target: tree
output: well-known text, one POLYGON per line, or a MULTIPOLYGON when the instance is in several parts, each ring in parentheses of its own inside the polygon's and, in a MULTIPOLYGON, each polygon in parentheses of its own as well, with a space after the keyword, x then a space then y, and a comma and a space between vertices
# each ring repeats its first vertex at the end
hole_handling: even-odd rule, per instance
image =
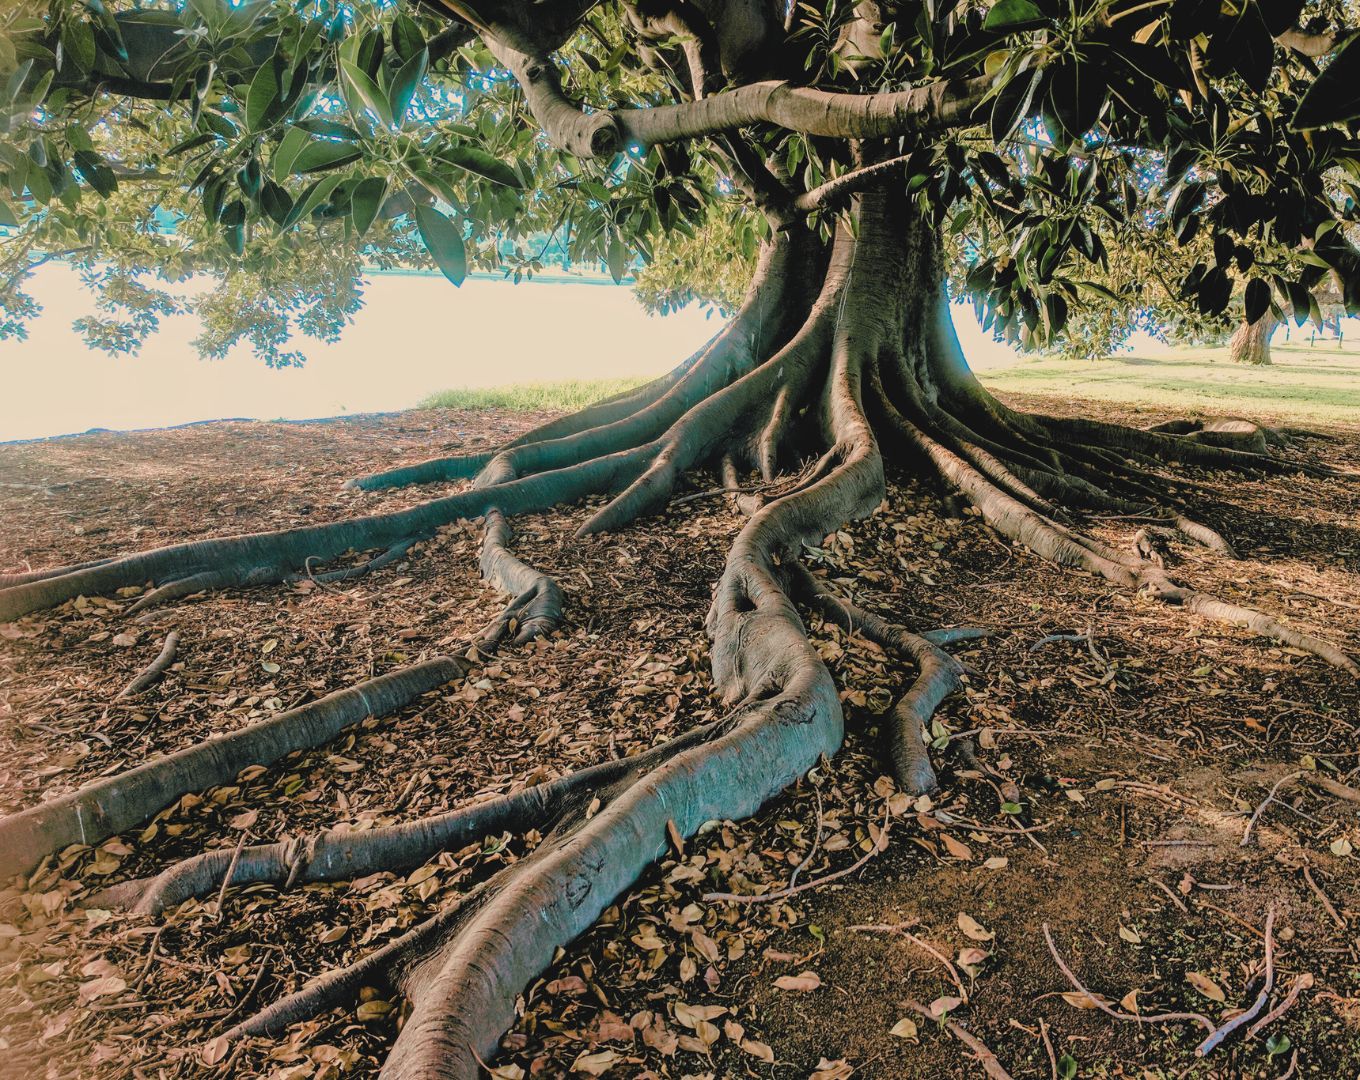
MULTIPOLYGON (((562 590, 512 553, 508 517, 605 495, 583 532, 621 530, 641 515, 662 513, 690 470, 714 467, 751 516, 731 547, 708 617, 714 680, 731 712, 640 754, 410 825, 200 855, 102 898, 151 912, 230 883, 315 881, 419 864, 441 848, 507 829, 538 829, 546 838, 532 853, 405 937, 240 1023, 231 1034, 271 1031, 330 1005, 379 975, 396 979, 413 1004, 384 1075, 472 1077, 513 1016, 515 995, 674 839, 754 810, 842 742, 838 689, 806 637, 797 604, 847 623, 920 669, 893 711, 891 766, 907 791, 935 784, 922 732, 961 670, 944 647, 973 631, 910 632, 839 596, 800 563, 801 548, 883 501, 888 465, 918 471, 964 498, 996 532, 1044 557, 1309 653, 1357 676, 1357 663, 1329 643, 1174 579, 1159 562, 1098 540, 1081 522, 1091 512, 1128 516, 1233 556, 1228 541, 1195 517, 1165 466, 1332 475, 1326 466, 1269 452, 1277 437, 1249 423, 1138 430, 1089 419, 1018 413, 987 393, 970 373, 948 317, 950 251, 967 255, 961 288, 982 301, 988 326, 1026 342, 1052 341, 1087 294, 1109 292, 1086 269, 1107 266, 1114 237, 1141 229, 1205 249, 1175 290, 1205 315, 1221 314, 1241 289, 1249 316, 1288 302, 1297 313, 1326 274, 1339 276, 1349 310, 1360 304, 1360 262, 1344 231, 1360 201, 1360 54, 1349 4, 1256 0, 1001 0, 988 8, 966 2, 777 4, 768 2, 443 0, 418 12, 377 5, 190 3, 119 11, 56 0, 43 12, 8 15, 5 220, 44 251, 122 234, 99 212, 131 184, 150 185, 176 207, 175 245, 235 272, 260 274, 306 263, 310 249, 411 253, 416 238, 455 284, 472 261, 491 265, 504 238, 567 231, 575 255, 602 258, 616 275, 675 239, 723 234, 756 258, 753 280, 731 322, 697 353, 651 384, 549 423, 487 456, 435 459, 354 480, 362 490, 469 478, 456 494, 346 521, 202 541, 0 579, 0 617, 11 620, 83 595, 153 585, 129 611, 201 591, 372 572, 444 523, 484 520, 483 573, 513 597, 479 649, 550 632, 562 616, 562 590), (118 150, 142 138, 143 160, 118 150)), ((128 829, 180 792, 229 780, 238 769, 323 740, 369 713, 388 711, 466 671, 471 658, 434 657, 0 822, 4 869, 25 870, 67 843, 128 829)), ((685 275, 706 265, 692 254, 654 264, 656 295, 709 294, 685 275)))

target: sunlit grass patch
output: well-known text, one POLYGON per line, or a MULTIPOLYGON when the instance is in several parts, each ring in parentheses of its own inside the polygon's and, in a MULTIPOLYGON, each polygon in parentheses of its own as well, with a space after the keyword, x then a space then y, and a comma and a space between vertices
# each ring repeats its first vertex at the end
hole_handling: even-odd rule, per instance
POLYGON ((453 408, 462 409, 495 408, 516 411, 560 410, 567 411, 578 409, 597 401, 642 385, 647 379, 640 377, 590 380, 567 380, 555 382, 539 382, 490 387, 469 387, 453 388, 430 395, 419 403, 420 408, 453 408))

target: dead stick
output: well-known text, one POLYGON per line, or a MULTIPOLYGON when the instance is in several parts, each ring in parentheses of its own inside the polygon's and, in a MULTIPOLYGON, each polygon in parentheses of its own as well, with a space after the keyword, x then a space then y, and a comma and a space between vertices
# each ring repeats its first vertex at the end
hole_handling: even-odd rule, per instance
POLYGON ((904 926, 889 924, 875 924, 871 925, 857 925, 847 928, 853 932, 884 932, 900 934, 908 940, 938 960, 948 971, 952 980, 959 991, 960 997, 966 1001, 969 996, 956 969, 950 960, 927 942, 906 930, 904 926))
POLYGON ((233 879, 246 839, 249 834, 247 830, 242 832, 234 851, 218 894, 217 901, 216 920, 220 922, 223 914, 223 906, 226 893, 233 879))
POLYGON ((170 631, 158 656, 121 690, 114 700, 118 700, 141 693, 158 680, 174 660, 176 655, 179 638, 178 632, 170 631))
POLYGON ((1180 1020, 1194 1021, 1202 1025, 1211 1034, 1216 1030, 1214 1025, 1206 1016, 1196 1013, 1182 1013, 1176 1012, 1144 1016, 1121 1012, 1111 1007, 1085 987, 1062 959, 1053 940, 1049 926, 1046 922, 1041 925, 1049 950, 1056 963, 1073 987, 1086 996, 1097 1008, 1116 1019, 1124 1021, 1142 1023, 1153 1023, 1180 1020))
POLYGON ((1325 893, 1312 877, 1309 867, 1305 865, 1302 869, 1303 875, 1307 883, 1335 923, 1344 930, 1347 926, 1346 920, 1341 916, 1325 893))
POLYGON ((1256 1017, 1269 999, 1274 987, 1274 970, 1273 951, 1274 947, 1273 928, 1275 916, 1275 908, 1271 903, 1266 916, 1264 936, 1265 940, 1264 951, 1265 970, 1263 987, 1253 1004, 1248 1009, 1224 1024, 1206 1038, 1196 1049, 1196 1056, 1203 1057, 1209 1053, 1233 1032, 1256 1017))
POLYGON ((1266 798, 1255 810, 1248 823, 1239 846, 1245 847, 1249 842, 1252 831, 1261 815, 1274 799, 1281 786, 1302 776, 1303 771, 1297 771, 1280 778, 1274 784, 1266 798))
POLYGON ((772 893, 761 894, 705 893, 702 898, 706 902, 719 901, 738 904, 771 902, 786 899, 802 892, 816 888, 852 874, 863 866, 877 854, 886 849, 891 815, 890 809, 885 812, 884 821, 878 842, 852 865, 843 869, 794 887, 785 888, 772 893))
POLYGON ((1340 799, 1354 803, 1360 803, 1360 790, 1320 774, 1309 772, 1304 775, 1305 782, 1319 788, 1340 799))
POLYGON ((913 999, 907 998, 904 1003, 914 1011, 928 1019, 938 1021, 956 1038, 971 1049, 986 1073, 993 1080, 1013 1080, 992 1051, 974 1035, 956 1022, 948 1019, 935 1016, 927 1007, 913 999))
POLYGON ((1315 981, 1314 977, 1311 973, 1305 972, 1297 975, 1289 992, 1282 1002, 1254 1024, 1248 1031, 1248 1038, 1254 1038, 1263 1029, 1284 1014, 1295 1003, 1302 992, 1312 987, 1315 981))

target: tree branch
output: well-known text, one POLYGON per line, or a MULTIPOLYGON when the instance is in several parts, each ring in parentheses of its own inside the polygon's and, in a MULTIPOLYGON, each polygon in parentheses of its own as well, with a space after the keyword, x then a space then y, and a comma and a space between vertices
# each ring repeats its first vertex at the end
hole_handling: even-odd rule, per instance
POLYGON ((809 211, 823 208, 875 184, 882 178, 902 169, 910 155, 903 155, 870 165, 852 170, 834 178, 798 196, 793 203, 798 210, 809 211))
POLYGON ((850 138, 874 138, 970 124, 992 84, 990 77, 983 76, 965 80, 942 80, 905 91, 868 95, 859 95, 795 87, 785 82, 758 82, 685 104, 618 110, 613 114, 627 143, 646 146, 704 136, 763 122, 811 135, 850 138))

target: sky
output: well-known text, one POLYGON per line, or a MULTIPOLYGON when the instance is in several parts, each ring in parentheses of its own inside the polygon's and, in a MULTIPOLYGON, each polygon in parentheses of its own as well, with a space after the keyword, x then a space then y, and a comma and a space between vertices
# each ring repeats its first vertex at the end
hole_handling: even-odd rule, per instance
MULTIPOLYGON (((125 430, 224 418, 297 419, 396 410, 413 406, 428 394, 453 387, 656 375, 671 369, 719 329, 720 321, 695 305, 665 317, 647 315, 627 285, 523 283, 473 277, 456 289, 440 275, 373 275, 365 285, 366 306, 334 345, 299 339, 309 362, 299 369, 270 370, 244 345, 221 360, 201 361, 189 344, 199 331, 194 316, 168 318, 136 356, 114 356, 88 349, 72 327, 73 320, 95 311, 93 298, 70 267, 51 263, 35 272, 30 290, 45 310, 31 325, 28 341, 0 341, 0 441, 37 438, 102 428, 125 430)), ((970 307, 957 306, 953 314, 965 349, 976 370, 1015 361, 1013 352, 980 331, 970 307)))

